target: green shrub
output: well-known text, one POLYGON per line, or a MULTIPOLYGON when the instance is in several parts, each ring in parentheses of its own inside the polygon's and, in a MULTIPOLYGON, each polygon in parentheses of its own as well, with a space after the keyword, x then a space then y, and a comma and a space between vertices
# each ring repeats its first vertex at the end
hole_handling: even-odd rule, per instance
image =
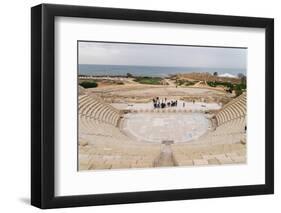
POLYGON ((84 81, 78 84, 84 88, 94 88, 98 86, 97 82, 93 81, 84 81))
POLYGON ((196 82, 186 80, 182 79, 178 79, 177 81, 176 79, 176 83, 178 86, 182 86, 182 85, 186 86, 190 86, 195 84, 196 82))
POLYGON ((235 90, 245 90, 246 88, 246 84, 241 83, 239 84, 235 84, 234 87, 235 90))
POLYGON ((244 92, 241 90, 235 90, 235 97, 241 96, 240 95, 244 92))
POLYGON ((195 82, 190 81, 186 81, 185 84, 185 86, 191 86, 195 84, 195 82))
POLYGON ((180 86, 184 84, 185 84, 185 80, 181 79, 179 80, 177 80, 177 84, 180 86))
POLYGON ((220 86, 224 86, 230 88, 228 89, 233 89, 233 84, 229 82, 220 82, 218 81, 210 82, 211 81, 207 82, 208 85, 212 87, 220 86))
POLYGON ((227 87, 227 90, 225 91, 232 92, 234 89, 236 96, 237 97, 243 93, 246 89, 246 84, 244 83, 237 84, 233 84, 229 82, 220 82, 214 81, 216 82, 207 82, 208 85, 212 87, 217 87, 215 86, 221 85, 227 87))

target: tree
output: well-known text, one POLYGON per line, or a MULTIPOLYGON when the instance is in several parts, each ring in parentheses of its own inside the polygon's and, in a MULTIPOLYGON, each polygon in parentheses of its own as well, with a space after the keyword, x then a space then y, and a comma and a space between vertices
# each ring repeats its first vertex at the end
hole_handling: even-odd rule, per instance
POLYGON ((213 75, 214 76, 218 76, 218 72, 214 72, 213 75))
POLYGON ((246 76, 243 76, 241 79, 241 83, 244 84, 246 84, 246 80, 247 80, 246 76))
POLYGON ((242 73, 238 73, 238 75, 237 75, 240 79, 242 84, 246 84, 246 76, 242 73))
POLYGON ((241 78, 246 75, 242 74, 244 73, 239 73, 237 74, 238 78, 242 79, 241 78))
POLYGON ((132 78, 134 76, 130 73, 128 73, 126 74, 127 78, 132 78))

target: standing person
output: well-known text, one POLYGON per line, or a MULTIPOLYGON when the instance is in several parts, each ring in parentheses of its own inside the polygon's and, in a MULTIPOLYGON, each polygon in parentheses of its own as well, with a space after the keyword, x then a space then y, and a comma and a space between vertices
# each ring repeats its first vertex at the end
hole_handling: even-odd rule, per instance
POLYGON ((185 106, 185 102, 183 102, 183 109, 185 106))

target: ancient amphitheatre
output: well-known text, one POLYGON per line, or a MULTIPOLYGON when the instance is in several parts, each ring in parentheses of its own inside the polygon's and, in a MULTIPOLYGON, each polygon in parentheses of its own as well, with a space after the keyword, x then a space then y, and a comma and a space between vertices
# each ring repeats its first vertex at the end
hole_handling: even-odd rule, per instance
POLYGON ((136 81, 132 76, 106 77, 79 76, 79 83, 86 81, 95 81, 99 85, 94 88, 85 88, 78 86, 79 96, 78 94, 79 109, 78 118, 79 122, 78 170, 120 169, 137 168, 171 167, 176 166, 199 166, 246 163, 246 113, 247 97, 245 89, 239 94, 234 91, 229 92, 227 86, 223 85, 215 87, 210 86, 207 82, 212 81, 238 83, 239 79, 222 78, 212 75, 202 75, 179 75, 163 78, 159 84, 144 84, 136 81), (155 107, 153 100, 157 98, 160 103, 173 103, 177 102, 175 106, 163 107, 155 107), (191 84, 185 82, 192 82, 191 84))

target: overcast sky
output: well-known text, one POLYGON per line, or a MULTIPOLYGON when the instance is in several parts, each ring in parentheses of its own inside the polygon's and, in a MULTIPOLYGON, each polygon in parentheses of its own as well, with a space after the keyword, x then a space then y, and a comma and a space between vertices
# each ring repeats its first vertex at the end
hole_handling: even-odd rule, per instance
POLYGON ((169 66, 192 67, 224 68, 233 69, 246 69, 247 63, 247 49, 237 48, 224 48, 204 47, 182 46, 153 45, 114 43, 86 42, 79 42, 79 64, 96 64, 119 65, 133 65, 156 66, 169 66))

